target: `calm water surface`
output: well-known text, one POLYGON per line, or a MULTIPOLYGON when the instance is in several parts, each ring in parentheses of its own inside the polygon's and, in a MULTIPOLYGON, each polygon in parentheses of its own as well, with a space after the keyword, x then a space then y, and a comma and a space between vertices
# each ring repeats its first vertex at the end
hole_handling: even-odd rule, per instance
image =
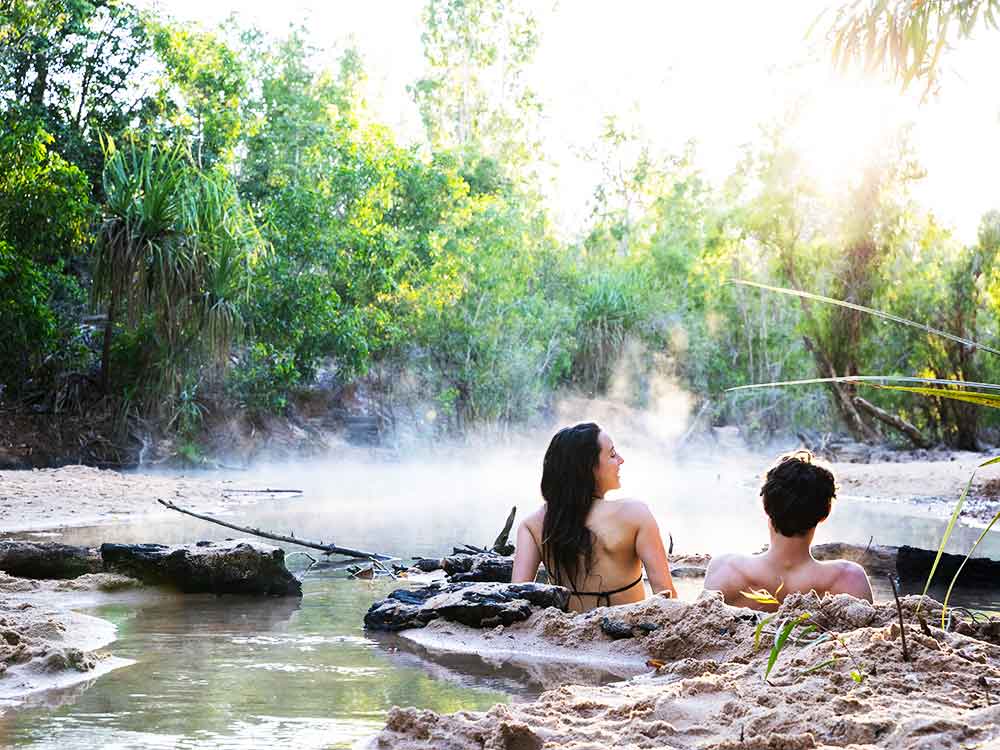
MULTIPOLYGON (((120 637, 108 650, 137 663, 72 690, 42 695, 33 704, 0 719, 0 746, 47 748, 246 748, 250 747, 351 748, 378 731, 390 706, 409 705, 441 711, 482 710, 498 702, 531 699, 543 689, 539 676, 473 658, 432 658, 406 647, 392 636, 373 638, 361 629, 362 617, 370 604, 400 584, 391 581, 359 582, 324 574, 306 577, 302 600, 148 594, 117 596, 84 611, 117 623, 120 637)), ((237 480, 233 486, 295 486, 306 490, 302 498, 263 502, 229 515, 234 522, 406 557, 446 554, 455 543, 488 544, 496 534, 514 500, 510 476, 484 483, 481 468, 456 465, 447 470, 428 466, 423 477, 412 468, 352 467, 295 474, 295 485, 261 478, 237 480), (421 488, 430 482, 435 488, 433 495, 421 488)), ((728 476, 708 467, 691 470, 646 498, 681 552, 759 549, 766 538, 752 477, 728 476)), ((843 497, 815 541, 898 544, 937 548, 944 522, 921 511, 890 503, 870 503, 843 497)), ((180 515, 165 521, 65 530, 58 539, 73 544, 98 544, 105 541, 174 543, 234 536, 234 532, 180 515)), ((961 592, 961 604, 1000 609, 995 592, 961 592)), ((966 552, 980 530, 960 526, 948 550, 966 552)), ((701 581, 678 581, 683 598, 696 597, 701 581)), ((981 546, 982 555, 1000 557, 996 534, 981 546)), ((891 596, 884 582, 875 581, 878 598, 891 596)), ((593 674, 592 682, 611 681, 610 675, 593 674)))

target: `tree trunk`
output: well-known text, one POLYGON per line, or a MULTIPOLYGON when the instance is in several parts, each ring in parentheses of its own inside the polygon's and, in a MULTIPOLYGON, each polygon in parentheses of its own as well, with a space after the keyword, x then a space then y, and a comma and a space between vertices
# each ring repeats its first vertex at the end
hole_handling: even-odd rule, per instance
POLYGON ((902 433, 918 448, 926 448, 929 444, 917 428, 897 415, 893 415, 878 407, 859 396, 854 396, 853 403, 860 409, 902 433))
MULTIPOLYGON (((853 400, 853 387, 846 383, 833 382, 828 385, 834 396, 834 401, 837 408, 853 437, 861 442, 874 443, 880 442, 880 438, 877 432, 865 422, 855 406, 853 400)), ((830 361, 809 336, 803 336, 803 340, 808 350, 813 354, 818 369, 822 376, 831 378, 838 377, 830 361)))
POLYGON ((102 352, 100 382, 102 393, 107 395, 109 391, 110 373, 110 357, 112 338, 117 309, 117 295, 112 291, 108 309, 103 341, 102 352))

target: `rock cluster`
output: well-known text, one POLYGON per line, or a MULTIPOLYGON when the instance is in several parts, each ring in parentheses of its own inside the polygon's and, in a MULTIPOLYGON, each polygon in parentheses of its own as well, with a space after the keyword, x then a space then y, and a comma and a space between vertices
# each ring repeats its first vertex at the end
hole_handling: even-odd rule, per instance
POLYGON ((123 574, 147 584, 171 586, 186 593, 245 594, 283 596, 301 596, 301 584, 285 566, 283 549, 242 539, 222 542, 198 542, 194 544, 170 546, 158 544, 104 544, 98 549, 52 543, 18 542, 0 542, 0 572, 26 579, 75 579, 82 575, 106 573, 123 574))
POLYGON ((487 582, 510 583, 512 579, 513 565, 513 558, 488 554, 476 554, 474 555, 454 555, 443 558, 441 562, 441 567, 449 577, 449 581, 455 583, 480 582, 487 582))
POLYGON ((100 549, 105 569, 130 576, 148 584, 173 586, 186 593, 247 594, 277 596, 301 596, 301 583, 284 567, 284 550, 268 545, 244 541, 223 542, 200 542, 193 545, 170 546, 155 544, 124 545, 118 544, 103 544, 100 549))
POLYGON ((536 608, 555 607, 565 612, 569 599, 569 591, 562 587, 531 583, 454 583, 443 585, 439 584, 413 589, 400 589, 393 592, 385 599, 373 604, 366 614, 364 620, 365 627, 371 630, 392 631, 423 627, 432 620, 441 619, 457 622, 476 628, 490 628, 526 620, 536 608))

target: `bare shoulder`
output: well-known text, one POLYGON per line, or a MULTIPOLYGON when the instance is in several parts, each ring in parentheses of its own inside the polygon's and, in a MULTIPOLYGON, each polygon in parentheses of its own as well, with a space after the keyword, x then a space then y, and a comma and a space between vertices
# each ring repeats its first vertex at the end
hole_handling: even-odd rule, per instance
POLYGON ((543 526, 546 509, 546 505, 543 504, 523 519, 522 524, 534 531, 540 530, 543 526))
POLYGON ((846 593, 872 602, 873 598, 870 581, 864 568, 856 562, 844 560, 832 561, 835 573, 835 582, 832 588, 836 593, 846 593))
POLYGON ((737 554, 729 553, 730 554, 713 555, 706 571, 705 581, 704 585, 706 589, 726 591, 733 591, 744 584, 746 561, 745 556, 737 554))
POLYGON ((654 519, 652 512, 646 503, 637 499, 626 498, 618 501, 615 504, 620 515, 639 524, 647 522, 654 519))

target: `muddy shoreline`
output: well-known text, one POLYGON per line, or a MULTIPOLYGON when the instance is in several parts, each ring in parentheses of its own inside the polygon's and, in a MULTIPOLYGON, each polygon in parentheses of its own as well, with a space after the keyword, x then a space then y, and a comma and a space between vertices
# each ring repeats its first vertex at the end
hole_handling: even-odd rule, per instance
POLYGON ((904 662, 896 609, 891 603, 873 605, 845 596, 789 595, 774 622, 787 622, 806 615, 822 629, 783 648, 767 681, 763 678, 777 627, 764 626, 760 645, 754 645, 758 616, 746 609, 724 605, 719 595, 707 592, 691 603, 654 597, 638 604, 614 608, 615 618, 657 624, 658 629, 643 637, 614 641, 601 634, 600 621, 607 609, 573 616, 550 608, 500 632, 476 631, 451 623, 406 634, 431 652, 438 648, 488 654, 497 639, 509 638, 519 643, 519 660, 543 662, 560 649, 574 649, 576 661, 646 663, 645 673, 627 681, 601 686, 578 685, 569 680, 543 693, 536 701, 496 707, 483 713, 463 712, 445 715, 412 708, 393 708, 384 729, 366 748, 404 750, 471 750, 475 748, 665 748, 712 750, 860 747, 897 748, 991 747, 1000 737, 1000 703, 990 697, 1000 690, 1000 646, 993 642, 934 627, 941 609, 925 600, 926 632, 916 624, 917 595, 902 600, 909 660, 904 662))

